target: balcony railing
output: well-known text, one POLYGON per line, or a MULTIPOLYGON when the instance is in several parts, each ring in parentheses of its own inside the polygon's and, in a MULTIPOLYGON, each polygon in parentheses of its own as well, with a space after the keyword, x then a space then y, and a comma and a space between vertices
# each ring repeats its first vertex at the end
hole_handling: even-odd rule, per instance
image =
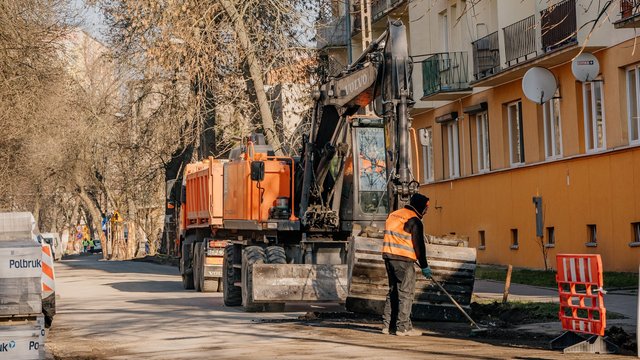
POLYGON ((527 60, 531 55, 535 56, 537 54, 536 45, 535 15, 532 15, 526 18, 504 28, 503 27, 505 46, 505 54, 507 66, 511 66, 518 63, 523 60, 527 60))
POLYGON ((451 52, 449 53, 439 53, 431 55, 422 61, 423 81, 423 87, 424 97, 428 97, 438 93, 470 90, 468 78, 468 60, 466 52, 451 52))
POLYGON ((472 42, 474 67, 474 78, 478 80, 496 73, 500 70, 500 59, 499 48, 498 33, 497 31, 484 37, 472 42))
POLYGON ((620 0, 620 9, 621 19, 627 19, 635 16, 640 14, 640 0, 620 0))
POLYGON ((383 17, 387 13, 392 10, 406 0, 371 0, 371 7, 372 21, 376 21, 383 17))
POLYGON ((617 28, 637 28, 640 24, 640 0, 620 0, 620 19, 614 22, 614 26, 617 28))
POLYGON ((545 52, 550 52, 563 46, 577 42, 576 2, 575 0, 564 0, 541 11, 541 38, 542 50, 545 52))
POLYGON ((316 25, 316 32, 317 48, 321 49, 327 47, 333 47, 346 46, 347 42, 346 25, 346 17, 343 16, 326 24, 316 25))

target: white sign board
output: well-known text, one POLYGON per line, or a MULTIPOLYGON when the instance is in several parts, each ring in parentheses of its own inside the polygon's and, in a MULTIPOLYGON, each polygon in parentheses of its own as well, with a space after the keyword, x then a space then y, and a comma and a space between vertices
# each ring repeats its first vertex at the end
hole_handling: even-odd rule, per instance
POLYGON ((42 250, 40 246, 35 247, 0 248, 0 279, 41 277, 42 267, 42 250))

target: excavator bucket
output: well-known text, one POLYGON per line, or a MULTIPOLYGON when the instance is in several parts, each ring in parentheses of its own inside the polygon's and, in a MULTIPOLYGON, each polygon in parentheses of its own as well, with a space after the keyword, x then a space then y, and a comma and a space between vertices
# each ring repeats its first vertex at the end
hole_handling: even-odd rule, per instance
MULTIPOLYGON (((353 312, 375 314, 382 314, 388 289, 388 281, 384 262, 382 256, 382 239, 362 237, 355 237, 351 239, 349 293, 346 303, 347 309, 353 312)), ((476 262, 476 249, 472 248, 443 245, 427 244, 426 249, 428 262, 432 270, 433 276, 452 296, 465 310, 469 310, 474 285, 476 262)), ((443 292, 430 280, 425 279, 416 265, 417 279, 415 295, 412 311, 412 319, 435 321, 467 321, 464 317, 443 292)))
POLYGON ((252 294, 254 302, 259 303, 304 302, 337 302, 344 303, 347 296, 347 280, 348 265, 333 265, 325 264, 321 265, 299 264, 253 264, 252 294))

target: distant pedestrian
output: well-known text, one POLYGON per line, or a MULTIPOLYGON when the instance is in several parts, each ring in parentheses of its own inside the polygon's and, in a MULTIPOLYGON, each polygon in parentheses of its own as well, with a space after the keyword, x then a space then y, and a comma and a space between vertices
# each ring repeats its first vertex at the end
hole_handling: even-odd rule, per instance
POLYGON ((421 332, 413 329, 410 318, 415 290, 416 274, 413 263, 418 262, 424 276, 428 278, 432 275, 427 262, 422 217, 426 214, 429 204, 429 198, 421 194, 414 194, 410 199, 410 203, 403 208, 395 211, 389 215, 385 225, 385 231, 383 247, 383 255, 389 283, 389 292, 386 299, 383 318, 383 334, 390 334, 394 333, 399 336, 421 336, 421 332))

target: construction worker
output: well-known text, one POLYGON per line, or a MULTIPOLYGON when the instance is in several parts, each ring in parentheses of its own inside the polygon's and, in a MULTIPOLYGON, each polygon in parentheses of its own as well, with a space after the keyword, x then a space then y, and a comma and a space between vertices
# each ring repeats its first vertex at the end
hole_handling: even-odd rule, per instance
POLYGON ((416 280, 416 273, 413 265, 417 261, 425 277, 430 278, 432 274, 427 262, 426 256, 422 218, 426 214, 429 204, 429 198, 421 194, 414 194, 410 199, 409 204, 402 208, 391 213, 386 221, 383 248, 383 254, 389 282, 389 292, 386 299, 383 318, 383 334, 395 334, 399 336, 421 336, 421 332, 413 329, 410 317, 414 295, 416 280))

